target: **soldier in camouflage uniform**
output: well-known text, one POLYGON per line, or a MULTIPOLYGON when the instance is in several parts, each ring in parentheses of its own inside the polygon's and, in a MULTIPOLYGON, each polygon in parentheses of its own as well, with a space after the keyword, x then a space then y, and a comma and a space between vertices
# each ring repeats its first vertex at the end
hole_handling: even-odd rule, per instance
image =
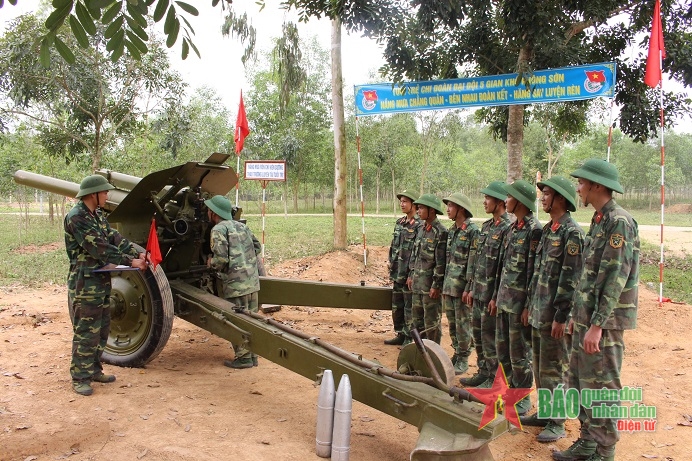
POLYGON ((406 215, 396 221, 389 253, 388 263, 390 279, 393 285, 392 294, 392 317, 394 329, 396 334, 394 338, 383 341, 388 345, 401 345, 410 342, 409 326, 412 319, 411 304, 412 298, 411 291, 407 288, 406 283, 410 258, 420 222, 413 202, 418 198, 418 194, 409 190, 405 190, 397 195, 401 210, 406 215))
MULTIPOLYGON (((214 226, 211 231, 210 242, 212 253, 208 260, 208 265, 217 272, 217 278, 220 282, 221 288, 219 294, 238 308, 252 312, 259 312, 258 294, 260 287, 259 276, 264 274, 260 258, 261 252, 261 245, 247 226, 239 221, 233 220, 231 202, 221 195, 217 195, 204 202, 208 209, 208 216, 210 221, 214 226)), ((257 365, 257 356, 242 345, 234 345, 235 357, 233 361, 225 360, 223 365, 237 369, 250 368, 257 365)))
POLYGON ((109 383, 115 381, 115 375, 105 375, 100 360, 108 339, 110 328, 110 312, 109 299, 111 288, 110 272, 93 272, 109 264, 131 266, 145 271, 147 267, 144 253, 139 253, 131 243, 112 228, 101 212, 100 206, 105 203, 108 197, 108 191, 115 188, 103 177, 96 174, 83 179, 76 197, 80 199, 64 218, 65 246, 69 261, 68 290, 68 305, 73 326, 72 357, 70 370, 73 389, 78 394, 87 396, 93 393, 91 382, 109 383))
MULTIPOLYGON (((507 211, 515 215, 516 220, 511 226, 501 251, 500 257, 501 271, 494 298, 489 304, 491 315, 497 313, 496 345, 499 362, 503 364, 504 369, 511 387, 528 389, 532 387, 533 377, 531 366, 531 329, 528 322, 528 292, 534 268, 535 253, 541 234, 541 225, 534 215, 535 210, 536 188, 525 180, 518 180, 507 186, 507 211)), ((526 414, 532 405, 528 396, 516 403, 516 410, 519 415, 526 414)))
POLYGON ((495 342, 496 322, 496 316, 490 314, 489 305, 495 291, 499 272, 499 257, 502 246, 510 226, 510 221, 506 210, 504 201, 507 195, 505 188, 506 184, 501 181, 494 181, 480 191, 485 195, 484 202, 484 212, 492 214, 492 218, 484 222, 476 240, 473 245, 471 256, 474 260, 468 264, 469 277, 473 280, 473 289, 467 295, 467 302, 473 301, 473 333, 477 356, 478 370, 475 375, 469 378, 461 378, 461 384, 465 386, 477 386, 490 387, 498 367, 498 362, 495 342))
POLYGON ((442 334, 441 323, 441 291, 445 272, 447 231, 438 219, 437 214, 443 214, 442 202, 434 194, 424 194, 413 203, 417 206, 418 216, 424 221, 419 228, 410 261, 407 285, 412 292, 412 326, 418 329, 421 333, 421 337, 440 343, 442 334))
MULTIPOLYGON (((529 321, 532 333, 533 369, 536 384, 536 388, 554 390, 564 382, 568 364, 568 353, 569 347, 565 333, 565 326, 573 304, 573 298, 578 280, 581 274, 584 237, 584 233, 580 226, 572 219, 570 212, 577 209, 576 191, 571 181, 561 176, 554 176, 536 185, 542 190, 541 202, 543 210, 550 214, 551 220, 543 227, 541 239, 537 247, 533 276, 529 292, 529 321)), ((523 425, 545 427, 537 437, 538 442, 553 442, 565 436, 564 419, 539 419, 534 415, 520 419, 523 425)))
POLYGON ((472 344, 471 322, 472 306, 465 302, 464 294, 470 292, 472 282, 467 270, 472 243, 477 237, 479 230, 476 224, 471 221, 472 214, 470 210, 471 204, 469 198, 462 194, 456 193, 442 200, 447 206, 447 215, 453 222, 448 231, 446 258, 446 267, 442 293, 442 305, 448 320, 450 335, 454 352, 452 360, 456 374, 462 374, 468 370, 468 358, 471 352, 472 344))
MULTIPOLYGON (((615 166, 601 159, 591 159, 570 175, 578 179, 578 194, 585 205, 591 205, 596 210, 584 243, 584 266, 575 293, 573 310, 568 329, 572 328, 572 345, 568 377, 568 386, 579 390, 604 388, 618 390, 622 387, 620 377, 624 348, 624 330, 635 329, 638 301, 639 256, 640 246, 637 222, 612 199, 613 192, 623 193, 615 166)), ((582 425, 579 439, 567 450, 553 452, 553 458, 559 461, 586 459, 590 461, 614 461, 615 446, 619 438, 616 419, 593 418, 592 408, 581 406, 579 418, 582 425)), ((593 401, 592 406, 619 405, 619 401, 593 401)))

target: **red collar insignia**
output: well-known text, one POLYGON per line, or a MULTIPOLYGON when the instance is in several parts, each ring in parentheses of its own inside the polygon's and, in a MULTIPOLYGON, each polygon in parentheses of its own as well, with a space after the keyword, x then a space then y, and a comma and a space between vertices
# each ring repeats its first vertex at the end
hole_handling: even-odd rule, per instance
POLYGON ((554 222, 551 227, 551 231, 554 232, 555 232, 559 229, 560 225, 560 223, 558 222, 554 222))
POLYGON ((603 213, 599 211, 600 212, 595 213, 594 219, 597 224, 600 223, 603 217, 603 213))
POLYGON ((466 230, 467 226, 467 224, 465 221, 463 224, 462 222, 461 229, 462 230, 466 230))

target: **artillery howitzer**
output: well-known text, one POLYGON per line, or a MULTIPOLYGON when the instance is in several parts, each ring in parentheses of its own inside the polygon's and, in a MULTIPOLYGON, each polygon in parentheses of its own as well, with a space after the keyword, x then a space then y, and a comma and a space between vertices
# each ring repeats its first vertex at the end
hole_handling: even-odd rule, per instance
MULTIPOLYGON (((225 195, 236 185, 237 175, 233 169, 224 165, 229 155, 214 153, 204 163, 192 162, 153 173, 140 178, 106 170, 96 171, 114 186, 104 207, 110 223, 129 239, 142 247, 146 245, 151 219, 155 215, 163 260, 154 270, 112 272, 111 332, 102 360, 115 365, 133 367, 143 366, 159 354, 169 339, 174 315, 235 344, 242 344, 261 356, 308 378, 319 380, 324 369, 331 369, 335 376, 349 374, 354 399, 419 428, 420 436, 410 459, 425 460, 493 460, 487 443, 506 431, 509 423, 501 416, 479 429, 483 408, 465 391, 453 386, 454 372, 450 361, 440 346, 415 335, 416 343, 403 347, 395 371, 326 343, 318 338, 292 329, 268 317, 234 309, 232 304, 215 295, 210 273, 206 270, 205 257, 209 252, 209 224, 203 200, 217 194, 225 195)), ((259 303, 357 309, 390 310, 391 290, 387 288, 324 283, 261 277, 259 303)), ((79 184, 18 170, 13 177, 17 183, 74 198, 79 189, 79 184)), ((234 219, 240 218, 240 209, 234 211, 234 219)))

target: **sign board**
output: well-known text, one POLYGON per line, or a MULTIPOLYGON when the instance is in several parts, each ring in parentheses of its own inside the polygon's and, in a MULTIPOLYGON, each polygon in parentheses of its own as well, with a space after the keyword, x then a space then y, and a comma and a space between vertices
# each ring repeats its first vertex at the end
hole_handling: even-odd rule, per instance
POLYGON ((272 181, 286 181, 286 162, 281 160, 249 160, 244 162, 244 179, 249 180, 272 181))
POLYGON ((527 77, 528 85, 518 80, 518 73, 460 79, 370 84, 354 86, 355 94, 356 116, 362 116, 401 112, 472 107, 559 102, 589 99, 597 97, 614 97, 616 64, 612 62, 535 71, 527 77))

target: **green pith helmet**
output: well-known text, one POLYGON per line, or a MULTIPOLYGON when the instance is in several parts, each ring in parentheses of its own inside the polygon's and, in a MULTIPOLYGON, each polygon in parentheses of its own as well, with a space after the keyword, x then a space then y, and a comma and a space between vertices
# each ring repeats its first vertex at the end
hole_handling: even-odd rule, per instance
POLYGON ((618 193, 624 193, 624 190, 622 186, 619 182, 619 177, 617 169, 613 164, 601 159, 589 159, 578 169, 570 174, 571 176, 577 178, 582 178, 602 185, 618 193))
POLYGON ((528 182, 522 179, 514 181, 512 184, 504 186, 508 195, 510 195, 526 206, 530 211, 535 212, 536 208, 535 202, 536 200, 536 192, 535 187, 528 182))
POLYGON ((223 196, 219 195, 216 195, 210 199, 204 201, 205 205, 211 210, 225 220, 230 220, 233 218, 232 211, 232 206, 230 200, 223 196))
POLYGON ((418 205, 418 204, 427 206, 432 208, 436 210, 440 215, 444 214, 442 203, 438 197, 433 194, 422 194, 418 199, 414 201, 414 205, 418 205))
POLYGON ((465 210, 468 217, 473 217, 471 210, 471 203, 469 198, 463 194, 459 193, 454 193, 448 197, 444 198, 443 201, 446 205, 449 201, 450 202, 454 203, 461 207, 465 210))
POLYGON ((537 186, 541 191, 546 185, 552 189, 557 193, 565 198, 567 202, 567 211, 576 211, 577 205, 575 185, 567 178, 560 176, 553 176, 553 177, 537 183, 537 186))
POLYGON ((495 198, 504 201, 507 195, 505 187, 506 187, 505 182, 501 181, 493 181, 485 188, 481 189, 481 193, 495 198))
POLYGON ((418 199, 419 195, 415 192, 407 189, 397 194, 396 195, 397 199, 401 199, 402 196, 409 198, 412 202, 418 199))
POLYGON ((98 175, 91 175, 84 178, 80 184, 80 188, 75 198, 80 198, 90 194, 114 189, 115 187, 108 182, 105 177, 98 175))

